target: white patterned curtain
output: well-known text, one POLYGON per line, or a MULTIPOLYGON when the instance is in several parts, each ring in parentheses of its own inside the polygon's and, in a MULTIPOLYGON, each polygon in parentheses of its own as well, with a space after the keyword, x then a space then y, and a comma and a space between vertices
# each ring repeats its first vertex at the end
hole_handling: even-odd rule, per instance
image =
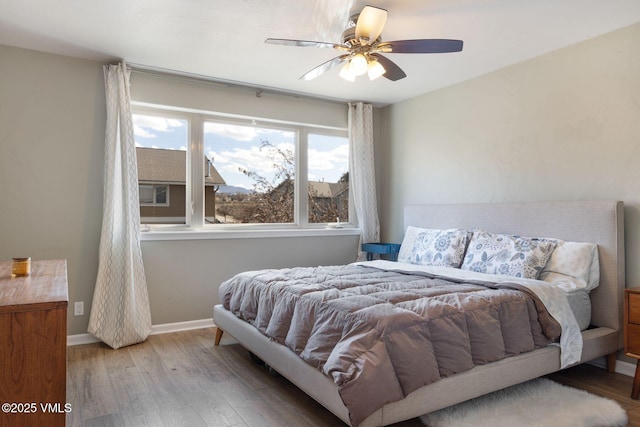
POLYGON ((114 349, 144 341, 151 332, 151 314, 139 236, 139 203, 137 167, 129 87, 129 72, 124 63, 104 66, 107 114, 106 124, 103 211, 103 219, 99 252, 99 266, 89 322, 88 331, 114 349))
MULTIPOLYGON (((375 179, 373 133, 373 122, 372 105, 359 102, 349 104, 350 169, 350 180, 352 181, 353 197, 358 223, 361 230, 360 243, 368 243, 379 242, 380 236, 375 179)), ((365 255, 358 244, 358 260, 365 260, 365 255)))

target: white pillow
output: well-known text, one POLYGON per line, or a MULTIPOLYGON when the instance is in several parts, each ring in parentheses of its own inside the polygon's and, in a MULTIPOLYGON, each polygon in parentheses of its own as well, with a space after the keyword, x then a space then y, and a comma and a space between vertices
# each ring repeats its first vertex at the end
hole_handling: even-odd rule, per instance
POLYGON ((459 268, 463 258, 468 240, 468 233, 466 230, 454 229, 440 230, 434 229, 427 229, 410 226, 408 226, 398 256, 398 262, 410 263, 419 265, 440 266, 459 268))
POLYGON ((568 292, 570 292, 581 289, 586 291, 590 291, 598 286, 600 277, 598 251, 597 245, 593 243, 585 243, 571 242, 555 239, 544 239, 556 242, 556 248, 540 274, 539 279, 553 284, 568 292))
POLYGON ((483 230, 479 230, 474 232, 468 247, 461 269, 491 274, 498 274, 533 279, 537 279, 540 273, 550 257, 556 245, 554 241, 503 234, 494 234, 483 230))

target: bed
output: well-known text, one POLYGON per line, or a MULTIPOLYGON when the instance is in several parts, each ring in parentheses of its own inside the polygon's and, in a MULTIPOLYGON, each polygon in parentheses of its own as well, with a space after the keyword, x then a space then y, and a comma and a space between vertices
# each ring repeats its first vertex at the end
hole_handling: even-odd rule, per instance
MULTIPOLYGON (((622 347, 622 307, 624 287, 624 248, 623 203, 615 201, 578 201, 574 202, 546 202, 502 204, 420 205, 404 207, 405 230, 409 226, 427 229, 481 229, 499 233, 560 239, 571 242, 589 242, 597 244, 600 284, 590 292, 591 313, 590 326, 581 332, 582 351, 577 364, 605 356, 609 371, 614 371, 617 351, 622 347)), ((386 404, 355 424, 363 426, 376 426, 387 425, 419 416, 499 389, 560 370, 560 348, 554 344, 489 363, 446 377, 414 390, 404 398, 386 404)), ((216 305, 213 312, 214 322, 217 327, 216 345, 220 342, 223 331, 229 333, 245 347, 345 422, 351 425, 352 419, 335 382, 319 370, 306 363, 287 347, 271 340, 250 324, 240 319, 221 305, 216 305)))

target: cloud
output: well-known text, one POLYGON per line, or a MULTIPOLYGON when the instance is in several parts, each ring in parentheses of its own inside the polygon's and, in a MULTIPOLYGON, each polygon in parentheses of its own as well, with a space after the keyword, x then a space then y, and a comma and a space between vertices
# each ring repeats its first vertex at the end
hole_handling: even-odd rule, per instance
POLYGON ((244 142, 256 141, 261 136, 265 136, 275 134, 287 139, 293 139, 295 136, 295 132, 291 131, 284 131, 280 129, 273 129, 223 123, 215 122, 205 122, 204 127, 205 134, 214 134, 215 136, 224 137, 244 142))
MULTIPOLYGON (((256 145, 248 148, 238 148, 231 150, 210 150, 206 153, 207 157, 214 159, 214 165, 230 185, 238 185, 231 182, 237 178, 232 177, 240 174, 239 167, 256 173, 270 180, 275 171, 273 164, 279 160, 269 157, 269 151, 256 145)), ((348 169, 348 144, 344 144, 326 152, 314 149, 309 150, 308 180, 325 180, 329 182, 336 182, 348 169)), ((293 151, 295 147, 293 143, 281 143, 276 146, 281 150, 288 150, 293 151)))
POLYGON ((147 138, 155 138, 158 136, 157 135, 148 131, 140 126, 136 125, 134 125, 134 135, 137 136, 147 138))
POLYGON ((308 154, 308 169, 311 171, 330 171, 338 169, 344 171, 348 169, 349 148, 347 143, 339 146, 332 150, 328 151, 320 151, 316 149, 309 149, 308 154))
POLYGON ((223 137, 246 142, 254 140, 258 134, 258 129, 253 127, 233 125, 215 122, 205 122, 204 129, 205 134, 210 133, 223 137))
POLYGON ((157 132, 171 132, 178 128, 186 126, 186 120, 184 120, 154 116, 148 116, 135 114, 133 115, 134 123, 134 132, 136 136, 148 138, 157 138, 157 132))
MULTIPOLYGON (((220 171, 237 172, 239 168, 246 169, 257 173, 264 176, 271 176, 274 172, 274 163, 277 163, 281 160, 277 158, 277 153, 275 159, 270 155, 271 150, 266 149, 259 146, 252 146, 246 149, 240 148, 232 150, 214 151, 212 150, 207 152, 207 156, 214 159, 214 164, 220 171)), ((289 150, 292 151, 296 148, 293 143, 282 143, 277 145, 280 150, 285 151, 289 150)))

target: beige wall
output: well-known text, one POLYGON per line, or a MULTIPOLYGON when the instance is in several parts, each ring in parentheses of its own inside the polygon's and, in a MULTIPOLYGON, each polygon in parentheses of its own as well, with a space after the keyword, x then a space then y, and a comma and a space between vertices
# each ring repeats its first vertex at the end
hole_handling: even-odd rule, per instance
MULTIPOLYGON (((383 239, 397 241, 402 238, 402 206, 408 203, 519 201, 562 199, 620 199, 626 202, 627 280, 630 287, 640 284, 640 269, 634 261, 640 257, 640 68, 640 24, 518 65, 376 111, 376 150, 383 239)), ((0 260, 30 254, 34 259, 59 258, 68 259, 70 301, 85 301, 85 317, 69 316, 69 334, 85 333, 96 274, 101 215, 104 121, 103 64, 0 46, 0 260)), ((144 241, 142 245, 154 324, 201 319, 211 316, 211 307, 217 300, 217 285, 236 272, 254 268, 351 262, 357 242, 353 236, 338 237, 177 241, 144 241)), ((199 86, 193 93, 193 109, 229 105, 230 111, 251 114, 286 109, 289 121, 304 121, 313 116, 326 125, 340 117, 346 126, 346 113, 336 104, 265 94, 258 98, 251 91, 216 89, 215 103, 199 86)), ((172 86, 161 97, 162 78, 138 78, 138 91, 134 95, 148 102, 160 102, 180 85, 172 86)))
POLYGON ((299 123, 309 123, 325 126, 347 128, 347 104, 313 99, 305 97, 268 92, 259 92, 249 87, 235 87, 178 77, 169 77, 144 71, 133 71, 131 79, 131 94, 133 101, 199 110, 218 112, 240 116, 257 117, 299 123))
MULTIPOLYGON (((9 260, 15 256, 30 256, 34 259, 66 259, 68 264, 69 293, 70 301, 84 301, 87 315, 93 293, 98 261, 98 247, 101 219, 105 118, 103 79, 101 65, 94 62, 75 59, 0 46, 0 260, 9 260)), ((73 317, 73 307, 69 310, 69 333, 86 333, 87 316, 73 317)))
MULTIPOLYGON (((34 259, 68 259, 70 309, 68 313, 68 334, 86 333, 98 262, 98 251, 102 212, 102 187, 105 115, 102 64, 0 45, 0 260, 9 260, 15 256, 30 256, 34 259), (85 316, 73 316, 74 301, 85 301, 85 316)), ((154 324, 211 318, 213 304, 217 302, 217 288, 220 283, 239 271, 268 267, 346 263, 354 260, 357 243, 355 236, 293 238, 179 241, 144 241, 142 246, 154 324)), ((214 107, 233 106, 233 114, 244 105, 253 105, 246 111, 257 114, 275 111, 285 112, 289 120, 311 120, 316 117, 326 123, 346 125, 346 106, 264 93, 259 100, 251 90, 215 88, 215 103, 206 104, 208 94, 201 84, 180 83, 197 89, 192 98, 200 103, 192 107, 214 107)), ((140 90, 131 92, 140 98, 145 89, 156 95, 149 102, 158 101, 163 88, 167 89, 166 95, 177 89, 160 78, 134 77, 140 90)))
POLYGON ((466 82, 384 108, 381 113, 377 151, 386 171, 378 164, 378 176, 385 175, 388 179, 380 180, 381 218, 384 239, 399 241, 402 236, 402 206, 414 203, 485 202, 557 200, 617 199, 625 201, 627 287, 640 285, 640 217, 640 54, 640 24, 632 26, 466 82))
POLYGON ((352 236, 323 237, 277 238, 174 241, 143 241, 142 245, 145 270, 149 287, 152 318, 153 324, 161 324, 208 318, 211 318, 213 304, 219 302, 218 293, 219 284, 239 272, 264 268, 283 268, 287 267, 343 264, 354 261, 358 237, 352 236))

